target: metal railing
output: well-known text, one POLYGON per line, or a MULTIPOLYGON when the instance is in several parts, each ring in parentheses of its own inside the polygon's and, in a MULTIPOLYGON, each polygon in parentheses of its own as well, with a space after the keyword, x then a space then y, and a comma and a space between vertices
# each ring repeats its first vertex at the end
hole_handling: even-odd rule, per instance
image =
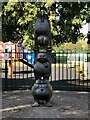
MULTIPOLYGON (((89 51, 81 51, 77 52, 69 51, 57 51, 59 52, 53 51, 52 54, 52 60, 51 71, 51 75, 49 79, 54 89, 75 90, 82 90, 89 91, 90 87, 90 64, 89 55, 90 55, 89 51)), ((17 60, 13 60, 13 75, 9 75, 9 67, 8 69, 9 61, 11 60, 2 60, 2 65, 0 66, 2 79, 2 85, 3 89, 7 90, 10 89, 23 89, 31 88, 35 81, 33 65, 34 61, 34 53, 30 52, 32 53, 17 53, 18 55, 23 54, 23 58, 20 59, 20 58, 16 61, 17 60)), ((8 51, 7 53, 9 54, 8 51)), ((16 53, 11 53, 14 54, 16 53)))

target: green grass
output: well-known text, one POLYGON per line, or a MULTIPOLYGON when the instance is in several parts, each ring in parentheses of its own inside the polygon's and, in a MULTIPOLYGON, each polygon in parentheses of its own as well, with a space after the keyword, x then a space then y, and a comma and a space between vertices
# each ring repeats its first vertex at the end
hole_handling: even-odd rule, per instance
POLYGON ((58 44, 58 46, 56 45, 53 46, 53 50, 57 51, 62 50, 63 51, 68 50, 75 51, 88 50, 88 46, 87 41, 79 39, 78 40, 76 44, 74 44, 71 42, 64 43, 62 44, 58 44))

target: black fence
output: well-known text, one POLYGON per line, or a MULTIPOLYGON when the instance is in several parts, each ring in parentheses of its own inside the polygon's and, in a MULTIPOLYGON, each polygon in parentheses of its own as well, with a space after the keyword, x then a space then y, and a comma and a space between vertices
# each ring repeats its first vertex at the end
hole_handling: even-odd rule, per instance
MULTIPOLYGON (((89 91, 90 89, 90 63, 89 61, 90 55, 89 51, 81 51, 77 52, 69 51, 61 51, 55 52, 57 51, 52 51, 52 60, 51 71, 51 75, 49 79, 50 83, 51 82, 53 89, 60 90, 74 90, 85 91, 89 91)), ((3 90, 23 89, 31 89, 31 88, 35 81, 33 65, 34 61, 33 62, 34 58, 35 57, 31 57, 35 54, 31 52, 32 53, 17 53, 19 55, 19 54, 23 54, 23 58, 19 58, 18 61, 14 60, 13 61, 13 75, 10 75, 9 72, 9 67, 8 69, 9 61, 11 60, 2 60, 1 70, 2 82, 2 86, 3 90)), ((16 54, 16 53, 12 53, 12 54, 16 54)))

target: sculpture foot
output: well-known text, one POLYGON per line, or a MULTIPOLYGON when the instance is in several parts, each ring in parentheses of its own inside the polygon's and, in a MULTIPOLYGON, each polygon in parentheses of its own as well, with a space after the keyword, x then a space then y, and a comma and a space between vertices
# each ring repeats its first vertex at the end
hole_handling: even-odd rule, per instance
POLYGON ((51 102, 47 102, 45 106, 48 107, 52 107, 52 106, 51 102))
POLYGON ((44 105, 44 101, 42 100, 40 101, 39 102, 40 105, 44 105))
POLYGON ((39 106, 38 102, 34 102, 32 106, 33 107, 39 107, 40 105, 39 106))

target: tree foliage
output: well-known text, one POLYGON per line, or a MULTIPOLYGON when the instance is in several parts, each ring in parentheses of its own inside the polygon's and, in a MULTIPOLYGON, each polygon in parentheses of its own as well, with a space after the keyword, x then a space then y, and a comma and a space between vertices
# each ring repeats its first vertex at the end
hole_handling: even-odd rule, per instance
MULTIPOLYGON (((41 8, 44 4, 47 8, 47 10, 49 10, 53 3, 47 2, 46 3, 42 2, 6 2, 8 3, 3 3, 2 24, 2 35, 3 41, 9 41, 9 40, 13 42, 21 41, 26 46, 31 47, 33 46, 34 38, 34 26, 36 18, 37 11, 40 11, 40 6, 41 8)), ((63 2, 59 2, 55 4, 59 7, 55 8, 58 12, 59 21, 58 22, 54 19, 53 21, 53 17, 54 16, 50 17, 51 26, 52 36, 53 45, 57 44, 58 45, 60 43, 67 42, 71 41, 76 42, 77 39, 76 38, 81 36, 80 31, 80 27, 81 29, 83 25, 83 21, 86 20, 87 16, 89 16, 90 14, 90 12, 88 13, 90 10, 89 3, 82 2, 82 3, 69 2, 65 3, 63 2)))
POLYGON ((60 4, 58 8, 58 12, 59 20, 58 22, 54 21, 53 22, 53 31, 56 31, 54 32, 53 33, 54 40, 54 44, 57 43, 55 44, 66 42, 68 42, 73 41, 71 42, 76 43, 78 36, 79 38, 82 34, 80 32, 80 27, 81 29, 83 25, 83 21, 86 20, 88 12, 87 9, 87 4, 89 3, 83 3, 71 2, 63 3, 65 2, 61 3, 60 4))
POLYGON ((19 41, 24 42, 25 46, 27 42, 28 45, 28 41, 29 43, 32 41, 29 42, 30 41, 28 40, 33 40, 33 37, 34 39, 32 32, 33 34, 34 29, 35 17, 37 9, 33 3, 27 3, 21 2, 23 3, 14 2, 16 3, 12 2, 9 2, 5 5, 3 5, 3 14, 2 18, 3 20, 2 26, 3 24, 2 36, 4 41, 8 41, 9 40, 13 42, 19 41))

